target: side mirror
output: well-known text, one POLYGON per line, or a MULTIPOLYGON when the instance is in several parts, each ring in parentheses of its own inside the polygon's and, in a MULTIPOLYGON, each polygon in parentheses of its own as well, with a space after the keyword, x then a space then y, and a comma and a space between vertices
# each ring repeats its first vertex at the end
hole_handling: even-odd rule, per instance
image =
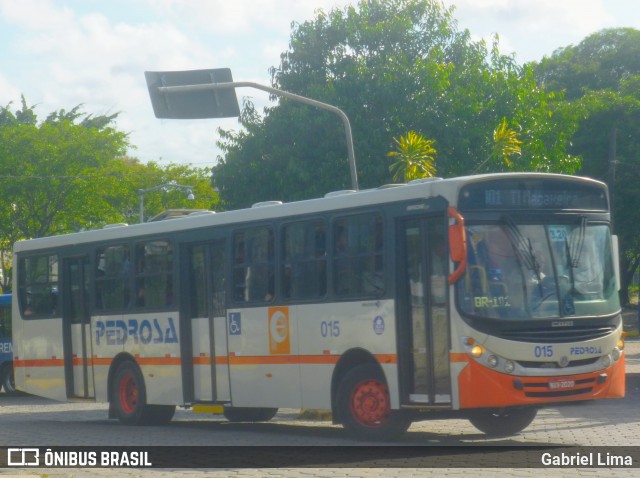
POLYGON ((464 220, 461 214, 453 207, 448 207, 448 217, 454 219, 455 223, 449 226, 449 248, 451 260, 459 265, 457 267, 450 275, 448 280, 449 284, 455 283, 465 271, 467 264, 467 248, 466 233, 464 225, 464 220))

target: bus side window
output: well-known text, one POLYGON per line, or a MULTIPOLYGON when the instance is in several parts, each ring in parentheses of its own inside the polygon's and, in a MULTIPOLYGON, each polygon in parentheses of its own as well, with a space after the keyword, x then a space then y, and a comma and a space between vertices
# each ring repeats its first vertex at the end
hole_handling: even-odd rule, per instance
POLYGON ((284 298, 299 299, 317 298, 325 295, 326 289, 326 247, 324 222, 320 220, 314 220, 287 225, 283 229, 283 252, 282 277, 282 290, 284 298))
MULTIPOLYGON (((236 301, 251 302, 272 301, 274 294, 274 273, 275 269, 274 258, 274 242, 273 231, 265 226, 246 230, 241 234, 244 238, 243 257, 237 255, 234 262, 234 277, 235 297, 236 301)), ((240 251, 238 242, 236 242, 236 255, 240 251)), ((236 240, 241 237, 238 233, 236 240)))
POLYGON ((101 248, 96 251, 96 261, 97 267, 95 273, 96 309, 105 311, 114 310, 120 310, 126 307, 129 301, 129 278, 131 270, 129 248, 127 245, 117 245, 104 248, 101 248))
POLYGON ((333 273, 334 293, 339 296, 378 296, 384 292, 383 235, 383 224, 381 214, 367 214, 358 216, 349 216, 335 221, 333 231, 334 242, 333 257, 333 273))
POLYGON ((136 245, 136 307, 160 308, 173 306, 173 256, 171 242, 164 240, 156 240, 136 245))
POLYGON ((23 315, 51 316, 57 313, 58 297, 58 260, 56 255, 44 255, 42 256, 28 257, 20 260, 19 266, 20 270, 20 277, 18 286, 19 290, 19 299, 23 315))

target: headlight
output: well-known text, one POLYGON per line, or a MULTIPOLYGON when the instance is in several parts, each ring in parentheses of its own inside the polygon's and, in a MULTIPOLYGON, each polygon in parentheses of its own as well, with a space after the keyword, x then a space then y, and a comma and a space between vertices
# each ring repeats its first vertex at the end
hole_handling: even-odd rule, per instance
POLYGON ((476 345, 471 348, 470 353, 474 358, 478 358, 482 356, 484 352, 484 347, 483 347, 480 345, 476 345))
POLYGON ((612 359, 611 355, 606 355, 601 358, 601 361, 604 368, 608 367, 611 365, 612 359))
POLYGON ((621 353, 620 349, 616 347, 616 348, 613 349, 611 354, 612 358, 614 361, 618 361, 621 355, 621 353))
POLYGON ((513 372, 515 369, 515 365, 513 361, 509 360, 505 361, 504 370, 507 373, 513 373, 513 372))
POLYGON ((498 359, 495 355, 490 355, 487 360, 487 363, 490 367, 495 368, 498 364, 499 360, 498 359))

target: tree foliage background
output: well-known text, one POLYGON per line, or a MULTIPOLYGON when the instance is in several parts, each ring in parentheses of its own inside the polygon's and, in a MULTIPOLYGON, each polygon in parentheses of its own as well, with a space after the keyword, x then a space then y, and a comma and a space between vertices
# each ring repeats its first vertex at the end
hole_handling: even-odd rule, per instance
POLYGON ((129 142, 125 133, 117 130, 114 124, 117 115, 103 116, 86 115, 78 105, 68 111, 63 110, 50 113, 44 121, 39 121, 34 108, 23 98, 20 107, 15 110, 10 105, 0 108, 0 180, 3 188, 0 197, 0 260, 3 270, 3 290, 10 288, 10 253, 13 243, 19 240, 99 228, 108 223, 123 222, 136 223, 139 218, 137 190, 173 181, 194 186, 195 201, 187 202, 184 193, 173 191, 155 193, 145 198, 145 213, 150 216, 170 207, 216 208, 217 196, 209 184, 210 171, 177 165, 160 166, 156 163, 141 164, 138 160, 124 156, 129 142))
POLYGON ((579 127, 571 139, 570 152, 582 158, 582 167, 578 173, 605 181, 609 186, 614 212, 614 230, 620 237, 622 256, 623 285, 622 289, 623 301, 627 301, 627 287, 640 263, 640 31, 629 28, 606 29, 590 35, 577 45, 572 45, 558 49, 549 57, 534 65, 535 76, 542 87, 564 92, 566 100, 562 109, 575 111, 579 117, 579 127))
MULTIPOLYGON (((361 188, 375 187, 392 181, 387 154, 394 146, 393 139, 413 130, 436 143, 438 152, 435 164, 439 176, 466 175, 473 171, 527 170, 575 173, 580 167, 580 159, 567 152, 568 141, 578 125, 571 111, 557 108, 561 96, 538 87, 531 66, 519 66, 513 58, 499 53, 497 37, 491 46, 472 40, 469 31, 458 29, 451 10, 434 0, 371 0, 328 12, 318 11, 314 19, 293 25, 289 48, 281 56, 280 65, 271 70, 273 87, 316 99, 337 106, 346 112, 352 124, 359 179, 361 188), (495 154, 494 133, 503 123, 522 145, 518 156, 509 161, 495 154)), ((222 198, 229 207, 241 207, 265 199, 292 200, 320 196, 328 191, 350 187, 345 140, 339 120, 328 113, 282 99, 277 105, 259 114, 251 103, 245 103, 241 120, 243 132, 222 131, 221 147, 224 153, 213 173, 222 198)))

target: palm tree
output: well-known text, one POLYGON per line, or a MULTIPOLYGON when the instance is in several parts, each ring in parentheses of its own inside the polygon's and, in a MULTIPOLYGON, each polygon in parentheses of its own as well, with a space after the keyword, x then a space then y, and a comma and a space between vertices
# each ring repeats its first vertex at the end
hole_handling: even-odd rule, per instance
POLYGON ((503 118, 501 124, 493 131, 493 142, 491 154, 472 171, 473 174, 482 172, 482 169, 492 160, 496 163, 496 167, 498 167, 499 162, 503 162, 509 170, 513 167, 512 157, 521 155, 521 148, 522 142, 518 139, 516 131, 508 127, 506 118, 503 118))
POLYGON ((393 180, 397 182, 407 182, 411 180, 421 178, 432 177, 436 174, 435 159, 436 149, 434 148, 435 140, 429 140, 414 131, 410 131, 399 138, 392 138, 396 145, 396 149, 388 153, 388 157, 393 157, 398 159, 388 168, 393 174, 393 180))

